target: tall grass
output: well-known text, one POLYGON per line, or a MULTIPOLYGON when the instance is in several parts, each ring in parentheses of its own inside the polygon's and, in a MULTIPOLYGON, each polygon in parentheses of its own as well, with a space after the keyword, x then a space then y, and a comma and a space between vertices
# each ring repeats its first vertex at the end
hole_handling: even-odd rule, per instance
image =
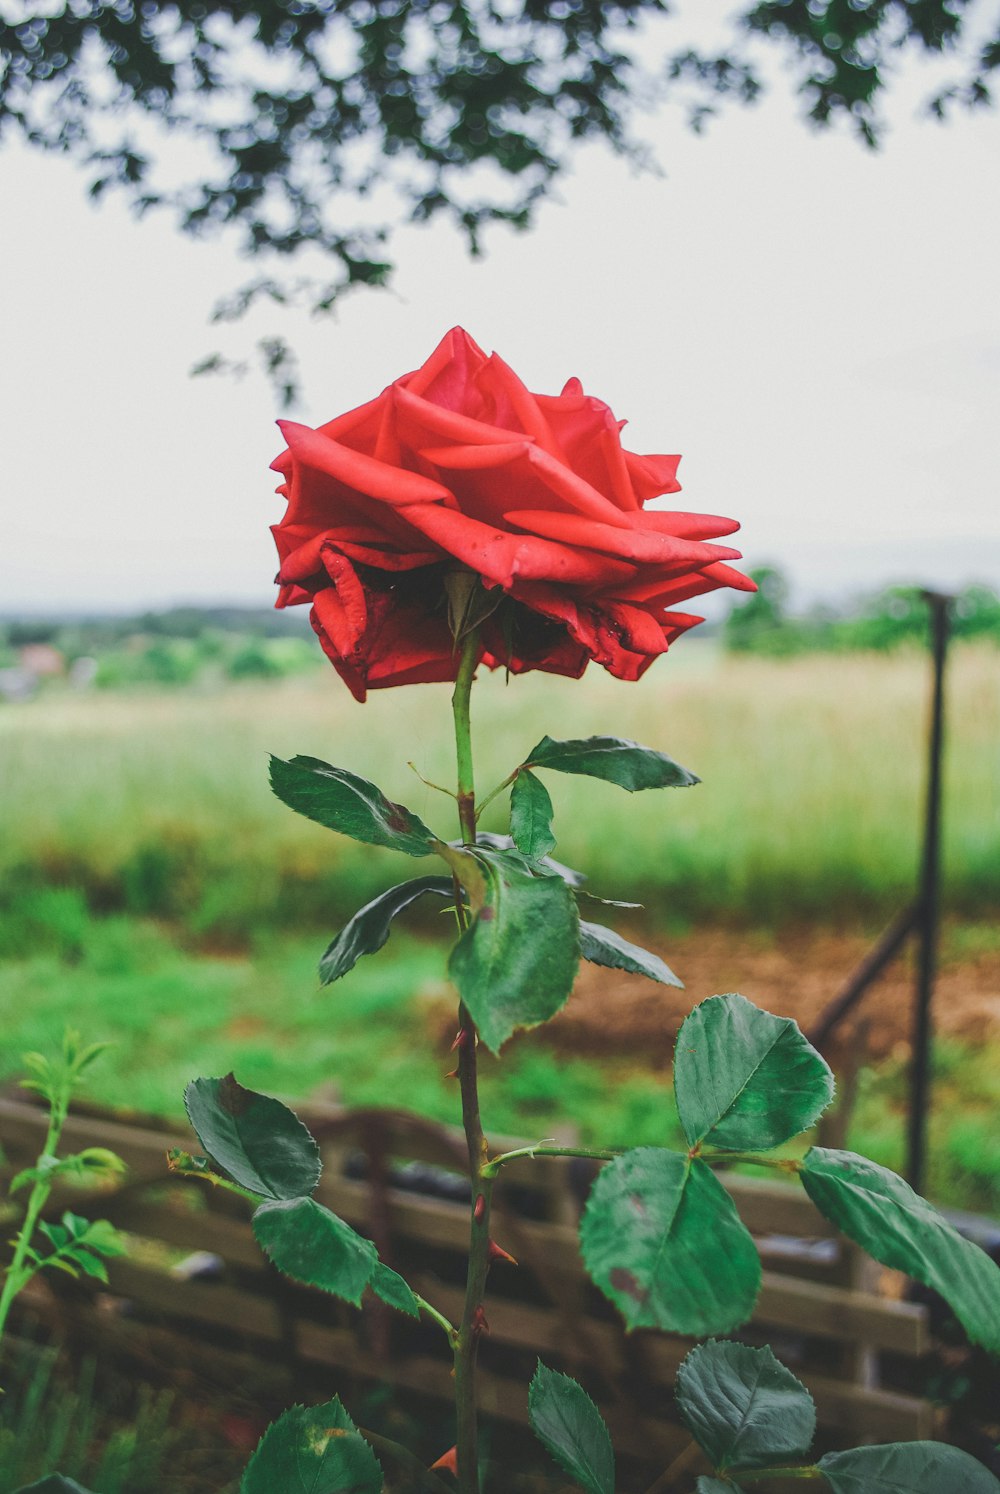
MULTIPOLYGON (((729 656, 689 639, 637 685, 622 685, 596 670, 582 683, 541 676, 484 678, 474 700, 479 784, 485 791, 525 756, 544 730, 557 738, 611 731, 662 748, 702 776, 696 788, 632 798, 589 780, 549 775, 561 857, 589 873, 594 891, 646 899, 664 916, 815 917, 862 910, 879 916, 911 891, 918 857, 928 686, 926 655, 810 657, 785 662, 729 656)), ((414 863, 387 853, 372 854, 289 813, 267 791, 266 753, 315 755, 362 773, 447 835, 454 833, 454 805, 409 771, 408 757, 427 779, 447 785, 453 777, 447 686, 377 692, 360 708, 331 673, 282 682, 233 685, 215 693, 170 692, 112 696, 53 695, 0 713, 0 869, 10 897, 42 887, 79 887, 96 910, 116 909, 182 920, 194 933, 239 943, 248 928, 336 919, 414 863)), ((945 813, 946 897, 953 911, 979 913, 1000 901, 1000 680, 995 651, 956 647, 951 663, 945 813)), ((500 800, 483 824, 504 829, 500 800)))

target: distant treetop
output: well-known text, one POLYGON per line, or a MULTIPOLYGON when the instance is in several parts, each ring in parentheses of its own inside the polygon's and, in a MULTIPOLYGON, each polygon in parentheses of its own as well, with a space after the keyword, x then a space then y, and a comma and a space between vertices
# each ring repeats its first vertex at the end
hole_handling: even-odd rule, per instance
MULTIPOLYGON (((901 55, 951 52, 955 79, 928 103, 942 117, 951 103, 990 103, 990 78, 1000 63, 1000 22, 984 37, 974 31, 971 0, 766 0, 736 8, 723 49, 708 53, 680 44, 657 55, 639 23, 674 12, 667 0, 235 0, 70 0, 69 4, 0 0, 0 133, 14 131, 35 146, 68 154, 86 167, 92 196, 119 189, 138 212, 166 206, 184 231, 199 235, 235 226, 247 252, 286 258, 308 245, 327 252, 330 278, 288 281, 263 273, 218 309, 220 318, 237 316, 260 297, 326 309, 346 287, 385 284, 392 270, 389 239, 398 222, 449 218, 477 253, 483 226, 499 220, 524 228, 578 142, 599 137, 624 154, 642 154, 631 129, 637 108, 676 92, 697 129, 725 98, 751 103, 761 91, 759 40, 770 43, 797 81, 806 117, 821 125, 845 116, 869 145, 879 140, 881 99, 901 55), (178 183, 165 147, 167 131, 196 143, 201 156, 178 183)), ((286 348, 277 340, 262 348, 278 382, 289 370, 286 348)))

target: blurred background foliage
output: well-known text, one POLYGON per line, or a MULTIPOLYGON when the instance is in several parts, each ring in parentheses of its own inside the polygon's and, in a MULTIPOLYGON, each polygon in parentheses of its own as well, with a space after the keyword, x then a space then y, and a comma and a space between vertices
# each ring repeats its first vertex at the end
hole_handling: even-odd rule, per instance
MULTIPOLYGON (((364 774, 447 836, 455 807, 410 770, 404 752, 432 783, 452 778, 447 686, 374 693, 362 709, 347 695, 311 637, 305 612, 185 608, 130 618, 7 621, 1 679, 32 673, 29 693, 0 705, 0 1011, 0 1078, 16 1074, 23 1050, 48 1046, 68 1021, 115 1044, 101 1073, 101 1099, 176 1115, 187 1078, 236 1066, 244 1083, 285 1094, 335 1093, 351 1104, 398 1102, 441 1119, 454 1119, 454 1096, 443 1078, 452 1000, 444 976, 447 933, 435 912, 418 913, 333 991, 319 992, 315 967, 325 944, 358 906, 414 869, 289 814, 267 791, 266 754, 311 753, 364 774)), ((670 1036, 683 1009, 725 981, 798 1016, 833 995, 872 937, 912 897, 918 860, 929 683, 926 608, 913 588, 892 587, 837 613, 796 614, 779 571, 758 571, 761 591, 629 686, 592 669, 582 685, 550 676, 486 676, 477 687, 474 714, 480 792, 505 776, 546 728, 566 737, 610 729, 668 751, 704 781, 651 804, 570 778, 552 783, 559 857, 586 872, 594 892, 645 904, 605 919, 660 951, 692 988, 663 998, 657 1041, 629 1039, 630 990, 610 993, 621 1035, 567 1046, 518 1044, 484 1072, 491 1125, 515 1134, 545 1134, 567 1121, 592 1140, 655 1141, 670 1123, 664 1076, 670 1036), (801 977, 775 986, 774 961, 802 947, 801 977), (829 946, 820 960, 802 932, 827 929, 829 946)), ((969 973, 937 1059, 931 1183, 939 1200, 1000 1213, 996 1043, 983 1023, 1000 948, 995 911, 1000 902, 1000 667, 997 594, 975 586, 956 601, 949 672, 944 833, 944 959, 949 970, 969 973)), ((893 1020, 861 1089, 854 1140, 887 1166, 902 1162, 907 984, 905 974, 892 995, 893 1020)), ((503 800, 496 801, 483 826, 505 830, 503 800)), ((876 991, 870 1009, 881 1020, 889 1006, 876 991)))

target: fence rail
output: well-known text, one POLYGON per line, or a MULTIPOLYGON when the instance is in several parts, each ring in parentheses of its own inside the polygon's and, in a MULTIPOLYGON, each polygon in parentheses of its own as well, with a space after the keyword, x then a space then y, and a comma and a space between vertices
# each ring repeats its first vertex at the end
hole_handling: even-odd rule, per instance
MULTIPOLYGON (((450 1359, 438 1328, 411 1322, 372 1301, 360 1314, 331 1298, 285 1281, 263 1258, 249 1227, 249 1205, 220 1190, 167 1175, 164 1152, 171 1146, 191 1148, 193 1137, 176 1129, 91 1110, 70 1116, 63 1136, 67 1148, 103 1144, 122 1156, 130 1170, 122 1185, 81 1202, 78 1189, 52 1198, 52 1215, 69 1205, 109 1218, 136 1240, 131 1257, 111 1263, 108 1289, 76 1285, 52 1303, 50 1312, 91 1344, 189 1362, 192 1353, 266 1356, 295 1374, 321 1366, 350 1378, 381 1380, 450 1401, 450 1359), (207 1276, 178 1270, 178 1262, 199 1251, 216 1258, 207 1276)), ((561 1158, 539 1158, 508 1169, 497 1187, 493 1232, 520 1264, 493 1268, 487 1309, 491 1334, 483 1354, 482 1409, 502 1422, 526 1423, 526 1385, 537 1355, 581 1377, 605 1411, 622 1452, 648 1461, 673 1458, 688 1437, 664 1416, 674 1375, 691 1342, 673 1335, 624 1331, 620 1320, 582 1272, 575 1223, 590 1180, 590 1165, 561 1158)), ((929 1348, 926 1310, 878 1291, 870 1262, 838 1239, 805 1196, 785 1184, 721 1175, 763 1256, 763 1285, 754 1318, 740 1336, 772 1343, 814 1395, 820 1424, 835 1438, 898 1440, 936 1435, 940 1417, 928 1400, 880 1384, 880 1353, 916 1360, 929 1348)), ((332 1107, 300 1110, 323 1149, 324 1171, 317 1198, 376 1242, 384 1260, 404 1269, 417 1290, 455 1320, 461 1313, 468 1217, 460 1176, 465 1150, 461 1134, 393 1111, 343 1111, 332 1107)), ((43 1111, 25 1100, 0 1099, 1 1174, 10 1175, 36 1156, 46 1126, 43 1111)), ((510 1138, 493 1138, 504 1150, 522 1143, 510 1138)))

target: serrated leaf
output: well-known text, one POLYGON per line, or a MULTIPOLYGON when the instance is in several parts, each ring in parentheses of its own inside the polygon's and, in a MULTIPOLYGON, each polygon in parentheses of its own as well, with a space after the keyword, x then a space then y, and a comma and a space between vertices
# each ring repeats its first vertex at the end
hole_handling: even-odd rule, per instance
POLYGON ((270 761, 271 789, 282 802, 306 817, 355 840, 396 850, 416 858, 433 852, 436 837, 409 809, 389 800, 377 787, 361 777, 312 757, 298 756, 287 762, 273 756, 270 761))
MULTIPOLYGON (((560 877, 574 888, 580 888, 587 879, 586 874, 569 867, 548 855, 539 859, 538 866, 560 877)), ((476 845, 480 847, 496 850, 516 850, 512 837, 492 832, 478 831, 476 845)), ((640 906, 629 904, 624 904, 621 906, 640 906)))
POLYGON ((39 1263, 41 1267, 60 1270, 78 1280, 80 1273, 74 1261, 63 1255, 53 1255, 41 1259, 39 1263))
POLYGON ((930 1203, 914 1192, 902 1178, 873 1162, 849 1152, 812 1147, 802 1161, 800 1175, 805 1190, 822 1214, 882 1264, 900 1270, 938 1292, 948 1303, 971 1340, 995 1354, 1000 1354, 1000 1269, 980 1247, 961 1236, 930 1203))
POLYGON ((401 1276, 381 1261, 376 1261, 368 1284, 371 1290, 385 1303, 412 1318, 419 1319, 420 1309, 417 1300, 408 1284, 401 1276))
POLYGON ((59 1474, 51 1474, 18 1490, 16 1494, 91 1494, 91 1491, 85 1489, 75 1480, 59 1474))
POLYGON ((545 786, 539 778, 526 769, 518 774, 512 786, 510 804, 510 820, 511 836, 517 849, 530 858, 540 858, 548 855, 557 843, 552 831, 553 807, 551 799, 545 786))
POLYGON ((295 1280, 331 1293, 357 1306, 378 1262, 375 1246, 328 1209, 311 1198, 300 1197, 295 1199, 271 1201, 261 1204, 252 1217, 254 1237, 277 1268, 295 1280))
POLYGON ((588 1274, 623 1314, 629 1328, 648 1327, 699 1335, 727 1332, 749 1319, 760 1287, 761 1269, 757 1251, 728 1194, 702 1161, 659 1148, 645 1147, 631 1150, 603 1168, 591 1192, 580 1226, 581 1251, 588 1274))
POLYGON ((338 1397, 319 1407, 294 1406, 267 1429, 243 1475, 239 1494, 382 1494, 383 1472, 369 1444, 361 1437, 338 1397))
POLYGON ((126 1254, 127 1248, 124 1238, 111 1222, 105 1219, 100 1219, 89 1223, 82 1237, 82 1242, 88 1249, 109 1257, 117 1257, 126 1254))
POLYGON ((570 1377, 550 1369, 539 1360, 535 1374, 529 1386, 529 1419, 532 1429, 562 1468, 590 1494, 614 1494, 615 1464, 613 1449, 608 1429, 596 1405, 579 1384, 570 1377))
POLYGON ((516 853, 477 850, 476 857, 485 870, 485 899, 452 952, 448 972, 475 1022, 482 1040, 495 1054, 516 1029, 535 1027, 555 1015, 569 997, 578 964, 578 915, 571 889, 555 875, 534 876, 516 853))
POLYGON ((807 1454, 815 1434, 816 1416, 812 1398, 798 1379, 776 1359, 769 1347, 753 1348, 740 1343, 711 1341, 692 1350, 679 1367, 675 1389, 676 1403, 680 1416, 716 1470, 745 1470, 796 1463, 807 1454))
POLYGON ((646 976, 654 981, 683 989, 683 983, 670 969, 660 957, 633 944, 615 931, 593 923, 581 921, 579 926, 580 936, 580 951, 583 958, 594 964, 646 976))
POLYGON ((127 1171, 127 1166, 121 1158, 107 1148, 99 1147, 89 1147, 76 1154, 72 1154, 59 1159, 57 1169, 59 1173, 90 1179, 107 1178, 124 1175, 127 1171))
POLYGON ((40 1221, 38 1226, 39 1232, 45 1236, 56 1249, 61 1249, 68 1243, 70 1236, 66 1229, 58 1225, 50 1224, 44 1221, 40 1221))
POLYGON ((103 1260, 85 1250, 80 1250, 73 1253, 72 1259, 85 1274, 106 1284, 108 1283, 108 1272, 103 1260))
POLYGON ((84 1217, 67 1210, 61 1215, 61 1222, 67 1232, 68 1238, 73 1241, 82 1240, 90 1228, 90 1221, 84 1217))
POLYGON ((954 1494, 1000 1494, 1000 1481, 979 1461, 960 1449, 933 1440, 863 1447, 826 1454, 817 1464, 835 1494, 954 1494))
POLYGON ((46 1169, 45 1174, 40 1168, 35 1166, 23 1170, 14 1175, 8 1186, 8 1194, 12 1197, 23 1187, 41 1180, 52 1169, 46 1169))
POLYGON ((242 1087, 231 1073, 223 1078, 200 1078, 189 1082, 183 1097, 190 1122, 207 1154, 235 1181, 259 1196, 274 1199, 290 1199, 310 1194, 319 1181, 321 1166, 319 1149, 306 1127, 290 1109, 275 1099, 242 1087))
POLYGON ((403 883, 379 895, 355 914, 330 944, 320 960, 319 973, 323 986, 332 983, 350 971, 361 957, 381 949, 388 940, 392 920, 420 897, 428 893, 448 897, 455 897, 454 883, 448 878, 428 876, 403 883))
POLYGON ((78 1052, 71 1054, 67 1051, 67 1058, 71 1064, 76 1078, 102 1054, 113 1046, 110 1042, 102 1041, 93 1043, 78 1052))
POLYGON ((764 1012, 738 994, 711 997, 696 1006, 681 1026, 675 1047, 674 1092, 682 1127, 691 1146, 706 1143, 729 1151, 772 1149, 812 1125, 833 1097, 833 1076, 823 1057, 807 1042, 794 1021, 764 1012))
POLYGON ((525 768, 540 767, 567 773, 586 775, 614 783, 630 792, 654 788, 692 786, 701 780, 664 754, 626 739, 610 736, 595 736, 583 739, 554 740, 545 735, 525 761, 525 768))

